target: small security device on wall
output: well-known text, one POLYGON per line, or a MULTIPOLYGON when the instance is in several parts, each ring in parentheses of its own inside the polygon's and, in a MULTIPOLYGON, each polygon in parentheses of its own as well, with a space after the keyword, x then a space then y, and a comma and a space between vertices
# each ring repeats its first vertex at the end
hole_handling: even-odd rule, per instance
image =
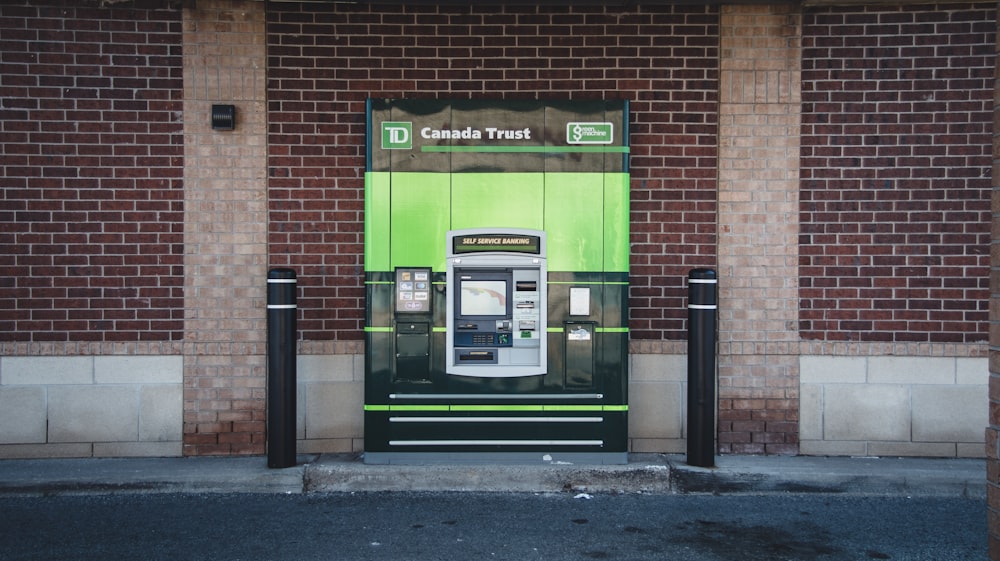
POLYGON ((235 129, 235 118, 236 110, 234 105, 213 104, 211 112, 211 126, 213 130, 224 131, 231 131, 235 129))

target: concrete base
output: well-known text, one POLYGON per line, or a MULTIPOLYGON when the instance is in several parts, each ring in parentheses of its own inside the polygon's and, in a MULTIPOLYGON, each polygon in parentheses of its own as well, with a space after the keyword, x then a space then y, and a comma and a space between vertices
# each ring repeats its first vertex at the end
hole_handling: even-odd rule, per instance
POLYGON ((669 465, 663 455, 652 455, 642 458, 632 457, 630 463, 618 465, 578 465, 566 463, 513 465, 509 464, 437 464, 431 465, 365 464, 359 456, 323 455, 306 469, 304 491, 309 492, 420 491, 433 491, 588 492, 670 492, 669 465))

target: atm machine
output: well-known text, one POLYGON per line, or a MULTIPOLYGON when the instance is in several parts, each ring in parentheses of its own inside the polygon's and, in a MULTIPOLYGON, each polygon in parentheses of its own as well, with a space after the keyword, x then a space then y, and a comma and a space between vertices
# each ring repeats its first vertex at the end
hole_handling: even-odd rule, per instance
POLYGON ((365 463, 518 463, 533 462, 622 463, 627 462, 628 231, 627 106, 624 102, 505 102, 369 100, 369 166, 366 177, 365 463), (522 131, 504 137, 495 131, 522 131))
POLYGON ((547 306, 545 235, 540 231, 496 229, 474 229, 448 232, 446 287, 453 289, 446 296, 446 374, 479 378, 543 376, 547 370, 547 306))

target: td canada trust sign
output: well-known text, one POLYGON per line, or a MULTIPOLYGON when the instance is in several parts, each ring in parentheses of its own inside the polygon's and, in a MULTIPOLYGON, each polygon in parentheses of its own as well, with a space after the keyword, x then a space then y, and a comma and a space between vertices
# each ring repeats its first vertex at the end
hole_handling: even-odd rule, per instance
MULTIPOLYGON (((424 126, 415 131, 413 121, 382 121, 381 126, 382 149, 391 150, 413 150, 415 134, 423 141, 479 141, 483 143, 496 143, 514 141, 534 141, 544 136, 530 126, 513 129, 494 126, 484 126, 480 128, 469 126, 460 129, 440 128, 424 126)), ((566 142, 570 145, 611 145, 614 141, 614 124, 610 122, 574 122, 566 123, 566 142)))
POLYGON ((628 102, 623 100, 571 100, 551 101, 368 99, 366 147, 370 172, 487 173, 520 172, 627 172, 628 136, 628 102))

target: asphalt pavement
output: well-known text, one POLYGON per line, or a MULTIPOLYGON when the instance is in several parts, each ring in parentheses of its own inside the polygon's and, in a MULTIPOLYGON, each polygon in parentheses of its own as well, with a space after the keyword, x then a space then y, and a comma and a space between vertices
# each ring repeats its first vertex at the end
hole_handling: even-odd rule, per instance
POLYGON ((737 495, 807 493, 909 497, 955 497, 981 499, 986 497, 986 464, 984 459, 952 458, 948 459, 904 458, 776 456, 718 456, 712 468, 689 466, 684 455, 632 454, 625 465, 576 465, 563 462, 516 465, 367 465, 358 454, 299 455, 295 467, 268 469, 265 456, 219 457, 31 459, 0 460, 0 496, 129 493, 280 493, 284 494, 397 491, 543 492, 737 495))
POLYGON ((987 560, 985 499, 781 493, 712 495, 631 493, 360 492, 288 494, 210 493, 96 494, 45 496, 0 496, 0 561, 106 561, 110 559, 165 561, 582 561, 590 560, 641 561, 981 561, 987 560))

